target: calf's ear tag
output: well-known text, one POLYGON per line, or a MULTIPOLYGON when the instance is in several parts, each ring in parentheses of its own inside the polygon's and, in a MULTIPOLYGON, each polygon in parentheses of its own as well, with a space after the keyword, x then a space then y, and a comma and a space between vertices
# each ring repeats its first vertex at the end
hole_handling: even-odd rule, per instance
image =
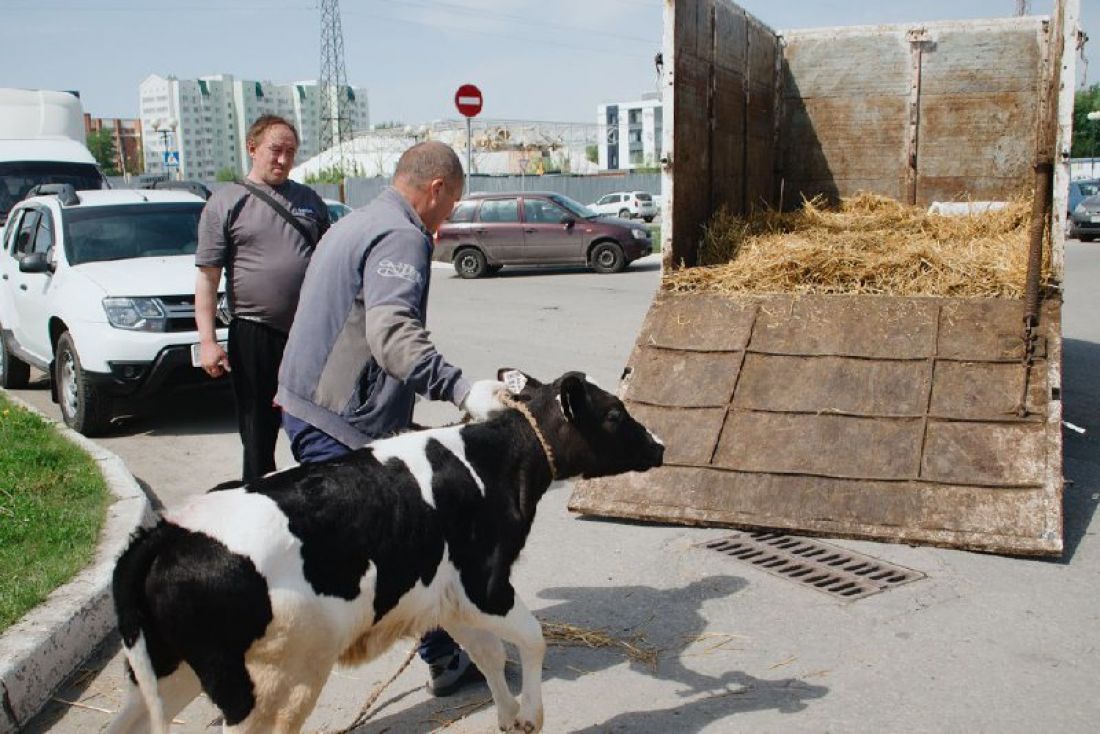
POLYGON ((503 374, 503 381, 507 389, 511 394, 516 395, 522 392, 527 382, 526 376, 521 372, 517 370, 511 370, 503 374))

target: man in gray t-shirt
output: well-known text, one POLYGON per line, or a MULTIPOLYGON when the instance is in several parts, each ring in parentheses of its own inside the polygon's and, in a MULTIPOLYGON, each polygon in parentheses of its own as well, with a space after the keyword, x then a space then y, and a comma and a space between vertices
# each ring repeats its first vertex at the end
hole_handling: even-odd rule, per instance
POLYGON ((287 179, 298 147, 298 134, 287 120, 270 114, 258 118, 248 131, 247 144, 253 167, 246 180, 219 189, 209 200, 200 218, 195 307, 202 367, 212 378, 231 372, 243 451, 243 478, 246 483, 275 470, 274 454, 281 414, 274 404, 278 370, 299 298, 302 282, 315 245, 330 224, 325 203, 312 189, 287 179), (215 315, 218 284, 225 270, 230 314, 228 353, 215 341, 215 315))

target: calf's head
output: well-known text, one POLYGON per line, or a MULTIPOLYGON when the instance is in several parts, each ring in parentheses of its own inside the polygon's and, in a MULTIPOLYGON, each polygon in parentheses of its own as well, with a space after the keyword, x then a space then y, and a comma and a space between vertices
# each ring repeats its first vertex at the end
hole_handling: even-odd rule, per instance
POLYGON ((643 471, 662 465, 664 446, 661 441, 630 415, 621 400, 600 388, 580 372, 568 372, 549 384, 544 384, 517 370, 501 369, 497 376, 512 389, 512 399, 525 405, 552 449, 557 463, 558 478, 575 476, 592 477, 614 475, 629 471, 643 471))

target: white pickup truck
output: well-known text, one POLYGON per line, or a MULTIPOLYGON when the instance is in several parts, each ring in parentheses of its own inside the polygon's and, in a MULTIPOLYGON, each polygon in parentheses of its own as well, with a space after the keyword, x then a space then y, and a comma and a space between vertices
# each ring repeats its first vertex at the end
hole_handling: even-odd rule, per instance
MULTIPOLYGON (((39 187, 11 210, 0 252, 0 386, 14 388, 27 385, 30 365, 47 372, 65 424, 88 436, 105 431, 122 406, 129 407, 155 392, 186 385, 215 383, 192 364, 191 349, 198 341, 194 315, 195 259, 198 220, 205 202, 201 196, 178 190, 103 190, 77 191, 65 183, 39 187)), ((227 339, 227 329, 218 329, 218 340, 227 339)))

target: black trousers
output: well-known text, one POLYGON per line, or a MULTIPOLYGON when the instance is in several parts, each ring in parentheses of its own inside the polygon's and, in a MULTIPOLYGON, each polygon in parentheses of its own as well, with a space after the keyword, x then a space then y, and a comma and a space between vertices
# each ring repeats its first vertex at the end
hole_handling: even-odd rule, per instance
POLYGON ((281 421, 281 410, 273 404, 278 384, 278 371, 287 341, 287 334, 261 323, 240 318, 230 321, 228 337, 228 356, 235 399, 239 431, 243 447, 243 480, 247 483, 275 469, 275 448, 281 421))

